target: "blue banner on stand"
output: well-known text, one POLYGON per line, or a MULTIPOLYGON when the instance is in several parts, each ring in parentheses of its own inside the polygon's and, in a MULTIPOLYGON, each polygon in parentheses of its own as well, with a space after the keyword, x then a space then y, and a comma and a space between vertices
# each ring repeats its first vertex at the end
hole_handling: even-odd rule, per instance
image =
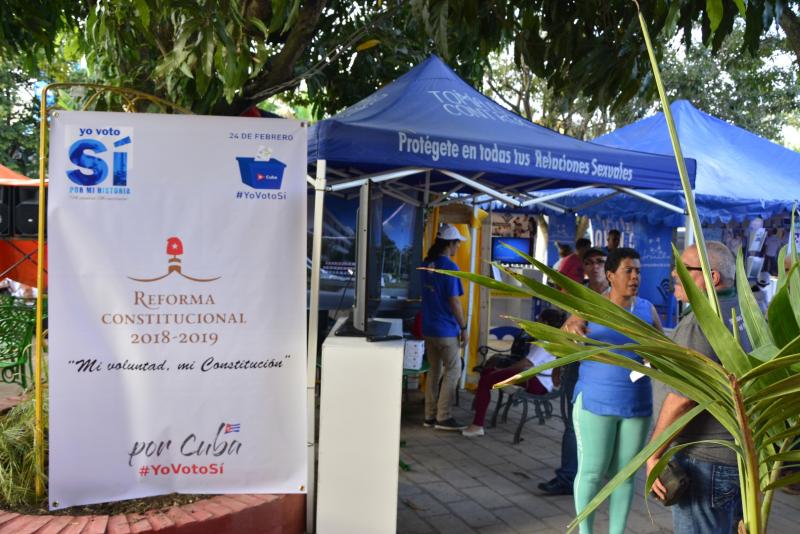
POLYGON ((642 284, 640 288, 640 295, 655 305, 665 327, 671 328, 676 326, 677 319, 676 314, 677 306, 672 289, 671 273, 672 269, 672 228, 660 225, 656 226, 637 223, 633 225, 636 238, 636 243, 634 247, 641 255, 642 277, 642 284))
POLYGON ((549 216, 548 229, 548 249, 547 264, 552 267, 559 259, 558 249, 556 243, 563 243, 568 244, 574 248, 576 229, 576 219, 574 215, 555 215, 549 216))
POLYGON ((609 230, 616 229, 621 231, 621 246, 634 248, 641 256, 641 277, 640 296, 652 302, 656 308, 665 327, 676 327, 676 312, 677 306, 672 289, 671 271, 672 267, 672 228, 667 226, 626 222, 619 218, 607 218, 597 220, 593 219, 593 242, 595 246, 605 246, 605 239, 609 230))

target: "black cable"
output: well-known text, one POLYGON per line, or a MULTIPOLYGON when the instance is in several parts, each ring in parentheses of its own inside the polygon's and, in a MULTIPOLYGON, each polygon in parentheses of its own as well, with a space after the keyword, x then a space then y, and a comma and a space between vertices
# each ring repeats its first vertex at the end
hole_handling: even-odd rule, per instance
POLYGON ((356 269, 352 269, 350 274, 344 287, 335 311, 335 316, 338 316, 339 312, 340 312, 344 297, 356 273, 356 269))

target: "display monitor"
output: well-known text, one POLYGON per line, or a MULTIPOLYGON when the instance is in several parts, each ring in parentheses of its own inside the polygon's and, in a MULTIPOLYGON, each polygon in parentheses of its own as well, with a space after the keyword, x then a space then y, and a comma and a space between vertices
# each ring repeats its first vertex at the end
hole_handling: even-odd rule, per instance
POLYGON ((530 256, 532 255, 530 238, 504 237, 498 237, 496 236, 492 238, 492 261, 503 263, 527 263, 527 260, 512 250, 503 245, 504 243, 513 247, 530 256))
POLYGON ((376 191, 372 191, 368 182, 361 186, 359 196, 359 205, 357 217, 356 246, 355 297, 354 305, 349 318, 335 333, 339 336, 365 336, 370 340, 380 340, 387 336, 390 326, 387 321, 376 321, 372 319, 379 306, 381 297, 382 235, 382 195, 376 191))
POLYGON ((748 280, 753 280, 757 279, 762 270, 764 259, 763 257, 753 256, 748 256, 746 260, 746 272, 748 280))

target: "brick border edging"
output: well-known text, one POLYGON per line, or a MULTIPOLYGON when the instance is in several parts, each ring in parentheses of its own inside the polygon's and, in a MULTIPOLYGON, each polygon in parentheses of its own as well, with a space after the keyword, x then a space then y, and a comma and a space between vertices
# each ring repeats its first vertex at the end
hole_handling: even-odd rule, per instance
POLYGON ((156 532, 163 534, 300 534, 305 531, 305 494, 270 495, 264 494, 234 494, 216 496, 192 503, 161 510, 148 511, 144 514, 132 514, 72 516, 24 515, 0 510, 0 534, 126 534, 156 532))
MULTIPOLYGON (((166 534, 298 534, 305 532, 305 494, 231 494, 216 496, 185 505, 171 507, 165 510, 154 510, 141 514, 134 514, 69 516, 27 515, 0 510, 0 534, 125 534, 155 532, 166 534)), ((0 398, 0 415, 24 400, 24 395, 0 398)))

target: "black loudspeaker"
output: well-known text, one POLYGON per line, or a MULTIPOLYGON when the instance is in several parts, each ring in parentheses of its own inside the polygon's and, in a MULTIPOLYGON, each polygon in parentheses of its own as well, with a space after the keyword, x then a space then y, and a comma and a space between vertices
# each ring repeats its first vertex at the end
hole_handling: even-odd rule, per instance
POLYGON ((12 188, 7 186, 2 186, 0 189, 0 236, 7 236, 11 235, 12 227, 12 194, 11 192, 12 188))
POLYGON ((28 237, 37 235, 38 229, 38 219, 39 201, 38 188, 28 187, 15 187, 15 192, 16 200, 13 212, 14 226, 14 234, 20 236, 28 237))

